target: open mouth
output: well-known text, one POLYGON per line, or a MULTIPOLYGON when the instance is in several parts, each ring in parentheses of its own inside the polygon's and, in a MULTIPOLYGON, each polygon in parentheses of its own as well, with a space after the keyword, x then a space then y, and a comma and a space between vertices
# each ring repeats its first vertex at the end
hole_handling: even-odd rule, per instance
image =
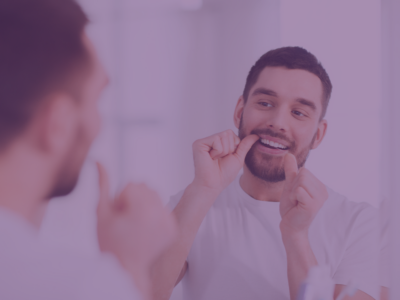
POLYGON ((264 146, 268 148, 275 149, 284 150, 288 150, 289 148, 279 143, 271 141, 267 139, 260 139, 260 143, 264 146))

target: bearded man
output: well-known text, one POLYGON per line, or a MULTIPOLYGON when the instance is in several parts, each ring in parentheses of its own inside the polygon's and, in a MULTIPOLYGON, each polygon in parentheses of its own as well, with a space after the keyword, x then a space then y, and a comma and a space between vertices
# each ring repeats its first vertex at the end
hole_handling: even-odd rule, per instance
POLYGON ((41 240, 39 231, 46 208, 53 197, 66 195, 73 190, 90 147, 100 128, 100 115, 98 109, 98 100, 108 81, 108 77, 85 31, 88 19, 78 4, 73 0, 0 0, 0 299, 15 300, 29 299, 52 300, 127 299, 131 300, 152 299, 149 278, 149 266, 174 238, 176 228, 175 222, 156 194, 143 185, 129 184, 113 202, 110 198, 105 169, 98 163, 100 178, 100 196, 97 225, 100 251, 110 253, 91 257, 86 257, 41 240))
POLYGON ((168 299, 175 284, 182 279, 184 299, 198 300, 243 299, 256 299, 294 300, 299 293, 300 288, 311 268, 318 265, 328 265, 330 277, 335 283, 333 299, 337 297, 351 281, 358 287, 355 294, 344 299, 370 300, 378 297, 377 273, 378 251, 376 212, 369 204, 351 202, 327 187, 304 167, 309 151, 318 147, 326 134, 327 122, 324 118, 332 90, 332 86, 328 74, 313 54, 300 47, 285 47, 266 52, 249 71, 243 94, 238 100, 234 114, 234 122, 239 131, 238 137, 230 130, 196 141, 193 145, 195 180, 181 193, 171 198, 170 205, 178 221, 180 233, 179 242, 153 266, 153 286, 159 299, 168 299), (238 174, 243 166, 243 173, 238 174))

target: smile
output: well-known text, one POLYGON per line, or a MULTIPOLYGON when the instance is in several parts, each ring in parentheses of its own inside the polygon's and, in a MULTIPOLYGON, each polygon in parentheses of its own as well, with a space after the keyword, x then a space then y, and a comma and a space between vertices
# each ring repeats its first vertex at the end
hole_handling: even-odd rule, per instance
POLYGON ((286 150, 289 148, 279 143, 271 141, 267 139, 260 139, 260 143, 269 148, 275 149, 286 150))

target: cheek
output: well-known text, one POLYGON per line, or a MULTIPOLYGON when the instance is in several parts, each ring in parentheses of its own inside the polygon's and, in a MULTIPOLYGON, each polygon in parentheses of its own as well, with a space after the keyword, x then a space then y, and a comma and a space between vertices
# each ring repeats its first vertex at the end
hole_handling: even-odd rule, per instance
POLYGON ((99 132, 100 129, 101 119, 97 106, 93 106, 91 107, 87 107, 83 116, 83 121, 85 125, 85 130, 87 138, 91 141, 96 137, 99 132))
POLYGON ((251 130, 252 130, 261 126, 265 120, 265 116, 261 113, 254 110, 248 109, 243 111, 243 113, 241 123, 242 129, 246 131, 247 134, 249 134, 251 130))
POLYGON ((101 122, 100 114, 99 113, 97 109, 96 109, 94 113, 92 119, 93 117, 91 128, 91 132, 92 138, 95 138, 98 134, 100 130, 101 122))
POLYGON ((314 127, 316 126, 295 126, 292 130, 293 137, 296 142, 301 149, 307 147, 309 147, 313 141, 317 128, 314 127))

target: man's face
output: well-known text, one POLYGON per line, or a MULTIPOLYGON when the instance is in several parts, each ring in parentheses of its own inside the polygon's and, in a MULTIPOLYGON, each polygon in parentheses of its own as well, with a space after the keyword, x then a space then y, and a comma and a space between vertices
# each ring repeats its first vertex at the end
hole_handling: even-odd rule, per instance
POLYGON ((90 147, 100 128, 100 115, 98 109, 98 100, 102 91, 107 84, 108 78, 105 71, 98 58, 94 48, 88 38, 85 35, 84 41, 91 60, 91 69, 87 78, 82 87, 81 97, 77 100, 76 109, 77 116, 78 121, 75 128, 75 137, 66 156, 61 163, 61 167, 59 171, 59 175, 50 197, 61 196, 70 193, 74 188, 78 180, 79 174, 90 147))
POLYGON ((268 182, 279 182, 285 179, 283 164, 283 158, 288 151, 296 157, 299 167, 303 166, 310 150, 316 148, 322 140, 326 130, 327 124, 325 120, 320 121, 322 109, 322 98, 323 92, 321 80, 315 75, 307 71, 298 69, 289 69, 281 67, 266 67, 260 74, 258 80, 251 89, 246 103, 240 98, 235 111, 235 124, 239 129, 239 135, 241 139, 250 134, 256 134, 261 137, 253 146, 248 153, 245 160, 246 166, 254 176, 268 182))

